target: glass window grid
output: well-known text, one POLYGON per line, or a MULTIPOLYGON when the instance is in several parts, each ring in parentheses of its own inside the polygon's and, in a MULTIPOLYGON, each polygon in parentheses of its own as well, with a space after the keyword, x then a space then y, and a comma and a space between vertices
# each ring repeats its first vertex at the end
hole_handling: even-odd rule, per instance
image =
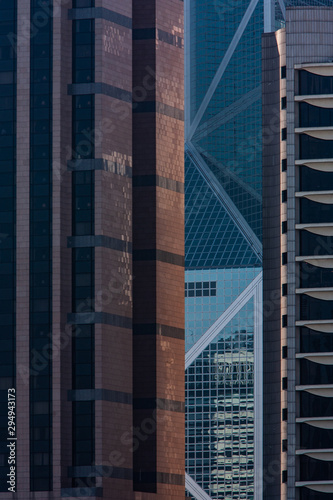
POLYGON ((254 426, 254 367, 253 326, 243 327, 253 315, 253 302, 252 299, 232 321, 204 351, 186 371, 186 470, 207 492, 213 498, 220 498, 221 492, 229 499, 253 498, 254 426))
POLYGON ((6 446, 8 434, 7 427, 7 410, 8 388, 16 388, 16 358, 15 354, 16 346, 16 312, 15 301, 16 279, 16 239, 15 226, 16 192, 15 188, 16 174, 16 75, 16 52, 8 37, 8 33, 17 34, 17 9, 16 0, 9 4, 0 4, 0 16, 3 21, 0 25, 0 94, 2 103, 0 122, 0 183, 1 189, 0 194, 2 202, 0 204, 0 277, 1 282, 0 293, 1 300, 0 323, 1 338, 0 385, 0 431, 1 443, 5 443, 0 450, 0 492, 8 492, 7 476, 8 472, 8 450, 6 446))
MULTIPOLYGON (((52 13, 45 24, 31 40, 30 109, 30 365, 32 372, 30 379, 30 487, 31 491, 52 491, 52 363, 50 358, 52 341, 52 187, 52 135, 50 125, 52 121, 52 13), (38 357, 47 361, 42 368, 37 361, 38 357)), ((40 4, 38 0, 31 0, 31 18, 40 11, 40 4)), ((47 0, 47 6, 52 10, 52 0, 47 0)))

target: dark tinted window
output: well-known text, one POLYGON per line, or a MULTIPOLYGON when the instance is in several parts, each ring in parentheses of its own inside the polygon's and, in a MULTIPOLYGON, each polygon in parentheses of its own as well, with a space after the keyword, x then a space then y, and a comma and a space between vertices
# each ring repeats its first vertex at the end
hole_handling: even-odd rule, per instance
POLYGON ((329 190, 333 190, 333 172, 323 172, 303 166, 299 169, 300 191, 312 191, 329 190))
POLYGON ((306 295, 301 295, 300 300, 300 320, 316 320, 333 319, 333 301, 329 301, 317 299, 306 295))
POLYGON ((323 255, 333 255, 333 237, 327 236, 317 235, 308 231, 303 230, 299 232, 300 236, 300 256, 323 255))
POLYGON ((299 127, 318 127, 333 126, 333 109, 325 108, 318 107, 307 103, 299 103, 299 127))
POLYGON ((325 204, 312 201, 306 198, 300 198, 300 223, 314 223, 333 222, 333 205, 329 204, 325 204))
POLYGON ((302 95, 328 94, 333 94, 333 76, 323 76, 314 74, 309 72, 305 70, 301 70, 299 73, 299 94, 302 95))
POLYGON ((333 141, 327 140, 318 139, 304 134, 300 134, 299 138, 300 150, 300 159, 316 159, 333 158, 333 141))
POLYGON ((305 353, 318 352, 333 352, 333 337, 332 333, 318 332, 305 327, 300 327, 300 342, 301 352, 305 353))

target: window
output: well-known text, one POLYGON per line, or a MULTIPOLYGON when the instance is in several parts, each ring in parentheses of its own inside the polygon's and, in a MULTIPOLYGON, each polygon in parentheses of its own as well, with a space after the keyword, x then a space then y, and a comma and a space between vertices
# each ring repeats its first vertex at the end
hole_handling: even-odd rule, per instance
POLYGON ((287 470, 283 470, 282 473, 282 483, 286 483, 287 481, 287 470))
POLYGON ((282 234, 288 233, 287 232, 287 221, 283 221, 282 224, 282 234))
POLYGON ((286 77, 286 66, 282 66, 281 69, 281 79, 285 79, 286 77))
POLYGON ((282 419, 283 421, 287 421, 288 417, 288 413, 287 408, 283 408, 282 411, 282 419))
POLYGON ((216 281, 212 282, 191 282, 185 283, 185 297, 191 297, 212 296, 216 296, 217 286, 217 285, 216 281))
POLYGON ((287 99, 286 97, 282 97, 281 100, 281 108, 282 110, 286 109, 287 105, 287 99))
POLYGON ((281 140, 283 141, 287 139, 287 128, 282 128, 281 133, 281 140))
POLYGON ((283 390, 287 390, 288 383, 287 378, 288 377, 283 377, 282 380, 282 388, 283 390))
POLYGON ((282 202, 282 203, 287 202, 287 190, 282 190, 281 196, 282 202))
POLYGON ((283 284, 282 285, 282 296, 286 296, 288 292, 288 287, 286 283, 285 283, 283 284))
POLYGON ((281 258, 282 262, 282 265, 286 265, 288 261, 287 258, 287 252, 283 252, 282 255, 282 260, 281 258))
POLYGON ((287 159, 282 159, 281 166, 282 172, 286 171, 287 169, 287 159))
POLYGON ((287 358, 288 354, 288 347, 286 346, 282 346, 282 358, 285 359, 287 358))
POLYGON ((287 327, 287 315, 282 315, 282 327, 287 327))
POLYGON ((282 451, 284 452, 288 451, 288 443, 287 439, 283 439, 282 442, 282 451))

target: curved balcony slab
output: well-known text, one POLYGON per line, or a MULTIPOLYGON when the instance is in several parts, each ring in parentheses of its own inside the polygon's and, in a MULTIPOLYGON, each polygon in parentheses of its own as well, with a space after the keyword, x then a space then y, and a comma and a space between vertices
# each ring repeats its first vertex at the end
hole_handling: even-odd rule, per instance
POLYGON ((298 418, 296 419, 296 423, 304 423, 310 425, 314 427, 325 429, 333 429, 333 417, 311 417, 307 418, 306 417, 302 418, 298 418))
POLYGON ((303 391, 311 393, 311 394, 323 397, 333 397, 333 384, 324 384, 320 385, 302 385, 296 386, 296 391, 303 391))
POLYGON ((333 127, 331 126, 329 127, 301 127, 295 128, 295 133, 298 134, 305 134, 310 136, 314 138, 325 140, 333 140, 333 127))
POLYGON ((333 268, 333 255, 321 256, 317 255, 319 256, 300 256, 296 257, 296 261, 299 262, 305 262, 314 266, 322 268, 333 268))
POLYGON ((327 62, 325 63, 305 63, 297 64, 295 65, 295 69, 303 69, 311 73, 323 76, 333 76, 333 63, 331 62, 327 62))
POLYGON ((329 301, 327 300, 333 300, 333 288, 331 287, 319 287, 317 288, 299 288, 295 290, 296 294, 304 294, 317 299, 329 301))
POLYGON ((306 198, 312 201, 324 204, 333 204, 333 192, 332 190, 329 190, 325 191, 317 191, 297 192, 295 193, 295 197, 300 198, 306 198))
POLYGON ((304 229, 315 234, 326 236, 333 236, 333 223, 305 223, 303 224, 297 224, 296 223, 295 228, 299 230, 304 229))
POLYGON ((333 161, 332 157, 327 159, 311 159, 297 160, 296 159, 295 164, 301 166, 303 165, 315 170, 323 171, 328 172, 333 172, 333 161))
POLYGON ((331 353, 300 353, 296 354, 296 358, 299 359, 306 359, 312 362, 325 365, 333 365, 333 352, 329 352, 331 353))
POLYGON ((305 455, 311 458, 324 461, 333 461, 333 449, 308 449, 304 450, 303 449, 299 450, 296 450, 296 455, 305 455))
POLYGON ((333 333, 333 321, 332 319, 329 319, 325 320, 300 320, 295 322, 296 326, 304 326, 319 332, 332 333, 333 333))
POLYGON ((295 483, 296 488, 297 487, 306 487, 311 490, 326 493, 333 493, 333 481, 331 480, 326 480, 328 481, 321 480, 323 481, 300 481, 295 483))
POLYGON ((294 98, 296 102, 305 102, 311 105, 313 105, 322 108, 333 108, 333 95, 331 94, 320 94, 318 95, 309 95, 295 96, 295 98, 294 98))

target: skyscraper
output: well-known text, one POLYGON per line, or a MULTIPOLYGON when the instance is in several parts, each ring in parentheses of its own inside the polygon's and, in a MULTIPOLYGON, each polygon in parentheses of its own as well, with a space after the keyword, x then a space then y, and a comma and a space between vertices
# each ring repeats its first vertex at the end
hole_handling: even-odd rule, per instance
POLYGON ((261 35, 264 29, 264 2, 243 0, 235 2, 191 0, 185 4, 186 20, 185 91, 186 99, 185 131, 186 164, 185 168, 186 274, 185 294, 186 312, 186 450, 187 489, 190 497, 198 499, 259 499, 259 487, 255 497, 255 482, 260 483, 261 457, 261 338, 262 195, 261 188, 262 151, 261 100, 261 35))
POLYGON ((103 498, 116 499, 184 499, 184 347, 183 154, 183 4, 178 0, 112 1, 106 0, 10 0, 0 3, 0 252, 1 286, 0 327, 1 349, 0 386, 1 404, 0 498, 6 498, 13 482, 17 499, 103 498))
POLYGON ((299 7, 305 2, 293 2, 294 6, 287 9, 285 29, 263 36, 263 124, 264 152, 263 157, 264 191, 264 303, 270 306, 264 321, 264 479, 263 498, 268 500, 323 500, 332 498, 333 442, 332 375, 333 327, 332 289, 333 159, 333 29, 333 15, 332 2, 308 2, 312 7, 299 7))

